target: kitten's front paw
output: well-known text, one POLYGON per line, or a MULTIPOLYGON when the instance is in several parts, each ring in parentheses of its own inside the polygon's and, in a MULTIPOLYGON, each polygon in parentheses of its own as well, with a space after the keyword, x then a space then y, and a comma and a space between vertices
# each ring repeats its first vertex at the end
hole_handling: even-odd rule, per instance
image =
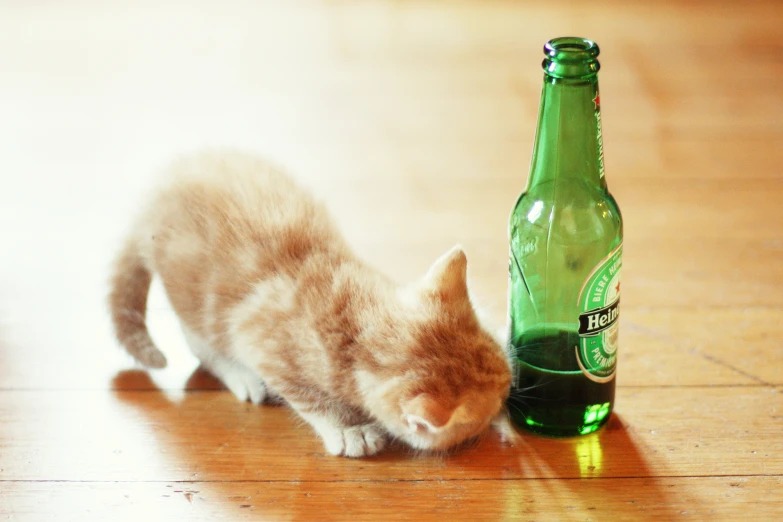
POLYGON ((262 379, 250 370, 243 368, 238 368, 233 371, 225 373, 222 379, 227 388, 242 402, 249 401, 254 405, 258 405, 264 402, 267 397, 267 390, 265 384, 262 379))
POLYGON ((322 434, 326 450, 331 454, 337 456, 356 457, 373 456, 384 448, 386 444, 386 435, 379 429, 373 425, 369 424, 367 425, 352 426, 343 428, 338 428, 327 434, 322 434))

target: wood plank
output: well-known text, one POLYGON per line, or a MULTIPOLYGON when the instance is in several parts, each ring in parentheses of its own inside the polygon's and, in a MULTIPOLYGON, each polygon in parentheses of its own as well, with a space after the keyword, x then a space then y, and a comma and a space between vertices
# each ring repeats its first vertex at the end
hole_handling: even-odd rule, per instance
MULTIPOLYGON (((743 310, 698 308, 625 308, 621 320, 621 346, 619 363, 618 386, 682 386, 783 384, 780 348, 776 342, 781 336, 781 310, 764 308, 743 310)), ((107 390, 117 386, 112 377, 131 366, 132 362, 112 337, 100 307, 89 303, 80 303, 73 313, 63 314, 55 330, 22 334, 32 326, 27 323, 5 332, 5 340, 0 339, 0 390, 107 390), (78 346, 79 350, 55 350, 55 346, 78 346), (93 326, 94 321, 101 321, 100 326, 93 326), (9 340, 15 335, 18 339, 13 343, 9 340)), ((149 320, 151 333, 170 360, 166 370, 151 372, 152 380, 142 379, 121 382, 123 389, 164 389, 174 391, 184 389, 221 389, 222 385, 196 371, 198 362, 185 345, 176 316, 170 309, 157 308, 150 311, 149 320)), ((152 303, 164 301, 158 287, 152 303)), ((499 322, 505 310, 500 309, 499 322)))
MULTIPOLYGON (((663 308, 703 308, 706 315, 710 313, 709 308, 752 307, 780 307, 783 302, 780 264, 775 264, 780 255, 779 249, 759 242, 749 242, 669 240, 645 240, 641 246, 638 240, 626 239, 624 250, 623 283, 623 310, 663 308), (749 268, 755 266, 770 267, 769 272, 755 272, 749 268)), ((488 300, 501 319, 505 306, 506 281, 501 280, 500 261, 481 258, 473 263, 476 271, 477 285, 481 292, 489 295, 488 300)), ((480 251, 478 245, 469 244, 472 252, 480 251)))
POLYGON ((275 482, 102 483, 0 482, 3 503, 0 507, 0 514, 29 522, 57 520, 77 521, 141 519, 149 521, 192 520, 305 520, 317 514, 319 520, 474 520, 548 520, 555 514, 574 520, 620 520, 646 518, 665 520, 684 518, 719 520, 741 520, 750 512, 758 520, 774 520, 780 515, 783 504, 779 491, 783 484, 782 477, 725 477, 703 478, 618 479, 561 481, 551 480, 524 480, 454 481, 285 483, 275 482))
MULTIPOLYGON (((519 194, 524 190, 527 173, 508 170, 465 177, 452 177, 444 168, 428 173, 384 168, 363 179, 355 172, 309 170, 297 176, 327 204, 353 242, 377 239, 389 242, 402 241, 408 238, 428 240, 439 230, 452 237, 506 239, 508 216, 519 194)), ((663 184, 657 179, 639 179, 619 173, 609 178, 610 188, 621 206, 628 237, 685 239, 764 240, 772 247, 780 247, 783 240, 783 177, 764 179, 697 179, 663 184)), ((130 197, 117 209, 112 207, 112 201, 96 202, 86 209, 56 197, 68 182, 53 183, 41 204, 23 205, 8 192, 1 200, 0 217, 22 219, 29 223, 30 231, 3 229, 3 236, 21 247, 44 249, 32 238, 43 237, 65 241, 61 234, 71 226, 80 226, 81 234, 71 239, 107 257, 112 254, 111 246, 125 231, 133 213, 144 199, 145 189, 159 179, 156 171, 168 164, 168 159, 140 174, 141 179, 119 185, 138 197, 130 197), (55 225, 42 211, 49 206, 63 214, 55 225), (105 212, 106 220, 98 220, 93 217, 105 212)), ((30 196, 44 180, 34 177, 15 179, 9 183, 15 192, 30 196)), ((84 189, 98 199, 110 188, 100 185, 84 189)), ((29 253, 17 248, 8 252, 10 262, 29 253)))
MULTIPOLYGON (((699 355, 705 359, 729 369, 733 368, 749 376, 753 376, 758 382, 778 385, 783 384, 783 346, 780 341, 783 337, 783 310, 776 308, 746 308, 700 310, 687 309, 669 310, 653 310, 643 313, 634 313, 624 331, 631 329, 649 339, 657 339, 660 345, 678 345, 692 355, 699 355)), ((658 363, 660 368, 666 367, 660 359, 658 363)))
MULTIPOLYGON (((783 307, 783 266, 778 262, 781 250, 779 240, 768 240, 661 238, 639 238, 629 231, 625 241, 623 282, 625 310, 636 308, 703 307, 783 307)), ((69 278, 59 278, 60 267, 47 263, 47 244, 36 242, 2 261, 0 308, 9 310, 5 316, 7 336, 18 337, 14 345, 40 344, 42 339, 56 343, 57 332, 35 328, 39 317, 48 317, 62 329, 63 339, 77 328, 79 339, 107 340, 108 324, 104 303, 109 262, 114 249, 99 250, 92 246, 93 257, 82 264, 78 250, 72 250, 61 257, 61 266, 72 267, 69 278), (82 306, 83 310, 63 308, 63 303, 82 306), (25 311, 34 309, 44 315, 27 315, 25 311), (27 264, 26 272, 16 269, 27 264)), ((421 277, 436 258, 456 243, 461 243, 468 253, 470 278, 479 303, 488 308, 499 325, 504 321, 507 290, 507 243, 496 222, 495 231, 482 236, 480 227, 466 219, 452 221, 436 239, 400 234, 394 239, 382 235, 370 236, 364 227, 371 225, 369 216, 359 232, 356 227, 347 227, 346 234, 363 258, 401 283, 411 282, 421 277), (468 235, 471 226, 476 235, 468 235)), ((164 298, 151 301, 151 308, 168 308, 164 298)), ((433 216, 430 222, 433 231, 437 229, 433 216)))
MULTIPOLYGON (((640 238, 629 230, 625 238, 623 275, 624 309, 684 307, 783 307, 783 266, 779 262, 781 250, 779 240, 695 239, 677 237, 661 238, 640 238), (765 267, 755 271, 754 266, 765 267)), ((409 238, 384 241, 384 237, 352 239, 362 256, 400 282, 411 281, 421 276, 432 261, 456 243, 461 243, 468 253, 469 273, 480 302, 488 305, 497 321, 502 321, 506 310, 507 280, 507 243, 504 237, 486 235, 481 238, 479 228, 474 226, 476 236, 469 236, 470 224, 461 230, 452 220, 449 230, 430 240, 409 238), (390 244, 396 245, 394 250, 389 249, 390 244)))
MULTIPOLYGON (((432 176, 425 179, 399 175, 393 179, 376 178, 362 182, 334 180, 330 191, 323 194, 346 231, 359 241, 377 238, 389 241, 403 241, 407 238, 426 239, 439 229, 450 235, 458 234, 466 239, 482 238, 507 239, 507 220, 517 198, 524 190, 524 176, 508 181, 477 178, 450 183, 448 179, 432 176), (415 213, 417 218, 406 220, 402 208, 415 213), (478 211, 478 205, 487 205, 487 210, 478 211)), ((739 183, 735 180, 694 180, 660 186, 660 180, 615 178, 611 182, 610 189, 620 205, 627 236, 641 240, 655 239, 692 240, 764 240, 773 248, 783 248, 783 179, 755 179, 739 183)))
MULTIPOLYGON (((208 39, 206 28, 234 23, 233 30, 241 36, 251 33, 258 45, 253 51, 287 61, 291 49, 273 43, 298 41, 297 53, 304 58, 325 56, 333 61, 356 60, 364 56, 372 57, 375 65, 394 57, 409 62, 453 55, 511 61, 520 53, 539 53, 543 41, 553 36, 551 20, 557 20, 561 33, 590 31, 616 47, 633 42, 657 42, 650 52, 677 49, 678 53, 660 52, 662 61, 689 60, 693 70, 708 64, 698 60, 705 49, 727 48, 747 52, 756 40, 773 40, 777 33, 775 2, 754 2, 753 6, 722 1, 704 3, 698 7, 676 1, 662 2, 654 7, 642 2, 618 4, 611 1, 599 1, 587 6, 564 2, 555 2, 543 6, 535 2, 503 1, 481 6, 469 3, 451 3, 445 8, 435 1, 389 5, 380 3, 369 8, 353 1, 326 6, 313 4, 270 7, 244 2, 242 8, 253 18, 263 14, 266 32, 252 32, 254 25, 244 18, 226 16, 215 4, 206 3, 199 12, 187 12, 172 6, 157 10, 148 4, 96 8, 47 6, 46 16, 36 20, 31 9, 15 5, 7 8, 9 36, 43 39, 52 19, 69 20, 68 29, 84 38, 103 36, 108 45, 127 45, 133 30, 153 12, 158 23, 149 25, 149 39, 138 43, 140 53, 151 58, 183 50, 182 44, 159 49, 150 43, 165 37, 169 19, 180 20, 179 30, 187 41, 208 39), (15 30, 14 21, 38 21, 27 31, 15 30), (79 26, 93 28, 93 34, 79 33, 79 26), (696 28, 690 21, 697 16, 702 23, 696 28), (116 23, 116 15, 123 15, 123 24, 116 23), (645 20, 644 26, 636 23, 641 17, 645 20)), ((242 38, 228 38, 215 44, 235 48, 242 44, 242 38)), ((198 58, 214 59, 215 55, 206 52, 198 58)), ((723 64, 711 58, 711 65, 719 67, 723 64)), ((91 49, 96 55, 103 49, 91 49)))
POLYGON ((781 384, 781 375, 774 376, 775 372, 783 373, 783 359, 777 347, 773 348, 765 338, 768 332, 772 334, 782 326, 770 327, 772 317, 780 317, 781 311, 767 309, 746 311, 675 308, 653 310, 627 309, 623 311, 620 329, 620 350, 618 362, 618 386, 688 386, 768 384, 781 384), (744 324, 744 334, 738 339, 734 336, 737 332, 728 333, 730 325, 740 321, 744 324), (683 331, 669 329, 671 323, 678 325, 683 331), (765 333, 752 334, 753 326, 765 333), (707 324, 720 326, 710 329, 707 324), (690 334, 698 331, 702 336, 690 334))
POLYGON ((627 306, 650 307, 744 307, 761 306, 780 307, 783 295, 780 291, 781 282, 779 266, 780 248, 778 240, 762 241, 693 240, 676 238, 666 239, 630 239, 626 240, 624 251, 623 282, 627 306), (753 266, 764 266, 766 270, 755 272, 753 266))
MULTIPOLYGON (((493 433, 475 446, 452 455, 414 456, 401 447, 374 458, 354 460, 328 456, 315 436, 284 407, 240 405, 228 392, 211 391, 191 392, 117 391, 112 395, 83 391, 6 391, 0 393, 0 412, 3 428, 0 437, 0 480, 114 481, 174 481, 275 480, 279 481, 511 479, 528 478, 609 478, 670 476, 783 475, 783 396, 780 389, 761 387, 677 387, 673 388, 619 388, 616 414, 604 430, 581 438, 560 440, 523 435, 519 444, 505 447, 493 433)), ((144 375, 120 374, 114 383, 121 389, 128 378, 134 387, 144 375)))
MULTIPOLYGON (((681 308, 649 309, 624 309, 621 325, 621 341, 619 386, 734 385, 759 384, 759 380, 781 385, 780 351, 774 340, 779 338, 780 310, 761 308, 741 311, 681 308), (739 360, 735 354, 738 339, 743 343, 739 360), (741 324, 738 337, 731 324, 741 324), (699 331, 708 324, 709 330, 699 331)), ((113 388, 112 377, 133 363, 112 337, 100 306, 79 303, 76 313, 64 314, 56 330, 24 334, 28 323, 5 328, 4 339, 0 338, 0 390, 105 390, 113 388), (52 350, 56 346, 79 346, 78 350, 52 350), (91 326, 96 321, 102 321, 99 326, 91 326)), ((190 353, 183 340, 176 316, 170 309, 157 308, 150 311, 149 324, 153 335, 171 362, 165 370, 152 373, 152 381, 138 381, 130 389, 221 389, 222 385, 197 374, 195 381, 191 377, 199 363, 190 353)), ((153 302, 163 301, 163 297, 157 291, 153 302)), ((498 322, 500 326, 504 310, 500 309, 498 322)))
MULTIPOLYGON (((301 143, 281 147, 274 152, 308 185, 326 192, 328 179, 352 180, 359 183, 370 175, 381 179, 416 178, 460 185, 477 177, 487 184, 499 184, 521 192, 527 179, 536 121, 532 118, 521 124, 528 126, 529 136, 508 141, 500 135, 494 142, 471 143, 469 155, 458 154, 459 147, 445 147, 443 152, 430 140, 419 143, 386 143, 370 142, 362 145, 363 155, 357 156, 354 148, 345 143, 301 143), (388 158, 392 153, 396 161, 390 162, 388 158)), ((779 179, 783 173, 781 163, 782 152, 778 148, 779 136, 734 136, 721 140, 695 137, 673 140, 658 136, 647 139, 637 139, 606 129, 604 143, 607 174, 610 188, 614 188, 615 181, 645 178, 678 185, 687 184, 692 180, 730 180, 779 179)))
MULTIPOLYGON (((215 86, 210 93, 192 93, 171 98, 166 96, 134 97, 119 107, 117 97, 98 93, 94 97, 74 96, 40 97, 22 93, 4 112, 17 121, 37 107, 51 116, 53 125, 46 129, 21 127, 16 134, 2 134, 10 140, 33 134, 50 136, 74 125, 95 133, 92 122, 69 123, 74 116, 92 107, 113 112, 112 117, 129 119, 153 105, 169 115, 159 131, 180 130, 184 134, 175 140, 193 148, 198 145, 193 129, 187 132, 187 126, 196 123, 191 107, 205 106, 201 117, 206 124, 239 127, 210 138, 222 143, 236 135, 237 144, 262 146, 276 152, 279 147, 306 144, 352 144, 354 148, 366 143, 386 142, 398 146, 415 146, 426 142, 443 153, 470 144, 485 146, 498 142, 514 141, 529 151, 535 127, 541 77, 537 71, 538 86, 522 94, 494 97, 490 94, 465 98, 447 92, 432 96, 382 95, 357 97, 351 93, 266 95, 252 91, 241 92, 214 107, 215 86)), ((604 102, 603 121, 608 146, 628 140, 683 139, 726 140, 737 134, 755 139, 778 138, 783 134, 783 123, 770 115, 783 112, 783 103, 775 93, 759 93, 738 100, 734 98, 674 97, 664 107, 656 107, 650 99, 639 94, 620 96, 609 91, 601 94, 604 102)), ((533 67, 541 60, 536 57, 533 67)))

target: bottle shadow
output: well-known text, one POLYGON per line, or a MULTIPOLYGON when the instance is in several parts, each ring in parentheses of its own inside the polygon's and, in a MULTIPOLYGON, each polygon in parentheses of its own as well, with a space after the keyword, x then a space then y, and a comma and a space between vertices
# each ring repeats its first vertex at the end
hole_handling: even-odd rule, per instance
POLYGON ((485 459, 489 468, 501 467, 509 478, 526 478, 535 480, 512 481, 503 494, 507 513, 526 513, 532 503, 545 499, 548 505, 576 510, 574 514, 587 512, 600 519, 612 519, 618 515, 612 510, 621 507, 623 513, 638 511, 639 515, 654 513, 658 519, 673 519, 679 517, 682 510, 693 502, 678 486, 677 479, 672 479, 662 463, 655 457, 657 449, 646 446, 634 429, 619 413, 613 413, 606 425, 596 432, 584 436, 560 439, 543 437, 523 432, 513 446, 498 450, 494 443, 488 442, 486 450, 478 446, 475 450, 478 456, 456 455, 452 463, 458 465, 460 461, 479 457, 485 459))

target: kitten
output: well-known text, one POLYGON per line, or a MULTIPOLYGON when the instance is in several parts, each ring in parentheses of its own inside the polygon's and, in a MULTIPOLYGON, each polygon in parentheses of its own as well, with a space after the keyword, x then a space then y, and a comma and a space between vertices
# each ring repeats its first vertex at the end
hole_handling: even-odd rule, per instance
POLYGON ((482 327, 471 304, 466 284, 466 255, 457 246, 438 259, 421 281, 400 287, 359 260, 342 239, 324 207, 286 175, 255 157, 236 152, 209 152, 175 162, 171 178, 140 217, 118 259, 109 299, 116 335, 127 351, 148 368, 164 368, 166 359, 153 342, 145 325, 146 300, 152 276, 157 273, 179 318, 187 343, 199 360, 241 400, 257 404, 278 395, 317 431, 330 454, 359 457, 378 453, 392 436, 417 449, 446 449, 483 432, 498 415, 510 388, 509 360, 498 342, 482 327))

